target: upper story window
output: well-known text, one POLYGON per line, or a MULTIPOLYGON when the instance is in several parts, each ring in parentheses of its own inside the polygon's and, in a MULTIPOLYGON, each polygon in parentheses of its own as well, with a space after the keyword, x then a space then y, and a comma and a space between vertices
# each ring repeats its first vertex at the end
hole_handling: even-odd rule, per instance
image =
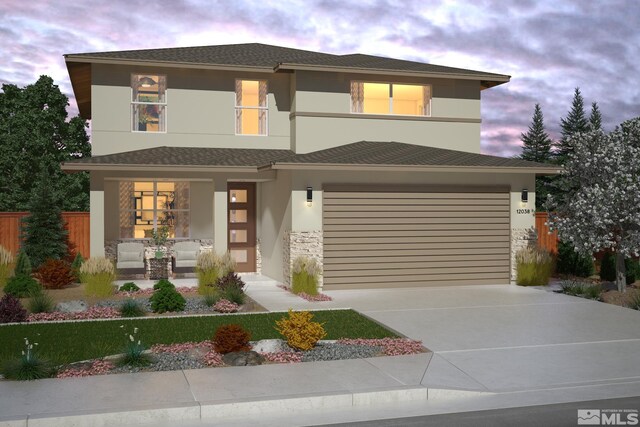
POLYGON ((166 76, 161 75, 141 74, 133 74, 131 78, 132 94, 132 131, 149 132, 166 132, 166 76))
POLYGON ((119 212, 120 238, 126 239, 131 238, 139 239, 151 237, 153 231, 163 226, 169 227, 169 238, 188 238, 190 225, 190 205, 189 182, 183 181, 170 182, 160 181, 119 181, 119 212))
POLYGON ((419 116, 430 116, 431 92, 431 86, 425 85, 382 83, 351 81, 351 112, 355 113, 376 114, 410 115, 419 116))
POLYGON ((236 134, 241 135, 268 135, 268 128, 267 82, 263 80, 236 80, 236 101, 235 105, 236 119, 236 134))

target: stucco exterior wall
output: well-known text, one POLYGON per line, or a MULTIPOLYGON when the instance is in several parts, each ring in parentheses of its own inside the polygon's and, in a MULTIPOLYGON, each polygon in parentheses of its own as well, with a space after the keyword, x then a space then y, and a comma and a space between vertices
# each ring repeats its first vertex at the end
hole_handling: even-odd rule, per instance
POLYGON ((161 146, 253 148, 290 149, 289 118, 291 97, 289 75, 284 73, 274 74, 216 71, 190 69, 134 67, 93 64, 92 70, 92 155, 100 155, 161 146), (131 132, 131 94, 130 81, 132 73, 162 74, 167 76, 167 132, 131 132), (253 136, 235 135, 235 79, 266 79, 268 83, 268 120, 269 136, 253 136))

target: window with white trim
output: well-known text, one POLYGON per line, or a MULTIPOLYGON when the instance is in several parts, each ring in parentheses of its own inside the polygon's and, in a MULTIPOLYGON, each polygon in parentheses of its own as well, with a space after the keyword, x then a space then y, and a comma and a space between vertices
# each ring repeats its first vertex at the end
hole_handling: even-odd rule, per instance
POLYGON ((131 104, 132 118, 132 131, 141 132, 166 132, 166 111, 167 107, 166 94, 166 76, 161 75, 141 74, 132 74, 131 78, 132 98, 131 104))
POLYGON ((378 114, 407 115, 412 116, 431 116, 431 86, 427 85, 384 83, 373 82, 351 81, 351 113, 378 114))
POLYGON ((189 238, 190 208, 189 182, 183 181, 170 182, 164 181, 119 181, 119 215, 120 239, 134 239, 150 238, 152 231, 164 226, 168 226, 170 238, 189 238))
POLYGON ((236 100, 235 104, 236 120, 236 135, 268 135, 268 120, 267 81, 263 80, 236 80, 236 100))

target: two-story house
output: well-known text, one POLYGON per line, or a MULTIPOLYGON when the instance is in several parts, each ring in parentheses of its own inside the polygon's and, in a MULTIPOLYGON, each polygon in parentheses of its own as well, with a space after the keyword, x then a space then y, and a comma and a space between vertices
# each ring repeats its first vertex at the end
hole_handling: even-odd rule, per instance
POLYGON ((534 227, 535 175, 557 173, 549 166, 480 154, 481 92, 509 81, 509 76, 359 54, 337 55, 259 44, 228 45, 76 54, 64 55, 82 118, 92 120, 92 157, 63 164, 65 171, 89 170, 91 175, 91 254, 114 256, 117 242, 148 239, 153 228, 169 225, 171 240, 192 239, 221 252, 229 250, 238 263, 239 271, 255 271, 287 283, 293 258, 303 253, 322 260, 324 289, 508 283, 513 278, 513 253, 530 239, 534 227))

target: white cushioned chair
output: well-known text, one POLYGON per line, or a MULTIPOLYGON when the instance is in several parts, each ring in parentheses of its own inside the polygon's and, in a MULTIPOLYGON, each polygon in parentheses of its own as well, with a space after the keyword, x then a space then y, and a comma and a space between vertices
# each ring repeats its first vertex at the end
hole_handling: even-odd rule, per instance
POLYGON ((118 273, 133 274, 145 274, 146 271, 144 261, 144 245, 141 243, 130 242, 128 243, 121 243, 117 245, 117 259, 116 268, 118 273))
POLYGON ((195 271, 197 257, 201 249, 199 242, 187 241, 180 242, 176 242, 173 246, 172 267, 172 271, 175 273, 191 273, 195 271))

